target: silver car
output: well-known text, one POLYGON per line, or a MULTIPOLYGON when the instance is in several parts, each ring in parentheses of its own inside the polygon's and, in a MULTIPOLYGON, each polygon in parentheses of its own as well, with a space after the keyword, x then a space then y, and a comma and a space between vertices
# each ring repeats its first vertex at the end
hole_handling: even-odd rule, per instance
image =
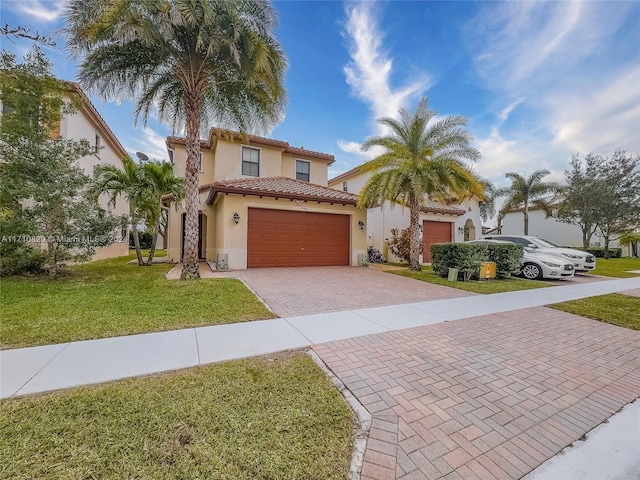
POLYGON ((576 272, 584 272, 596 269, 596 261, 595 256, 587 252, 573 249, 560 247, 548 241, 538 237, 530 236, 508 235, 490 235, 482 238, 489 240, 507 241, 520 244, 528 251, 557 257, 570 262, 574 265, 576 272))

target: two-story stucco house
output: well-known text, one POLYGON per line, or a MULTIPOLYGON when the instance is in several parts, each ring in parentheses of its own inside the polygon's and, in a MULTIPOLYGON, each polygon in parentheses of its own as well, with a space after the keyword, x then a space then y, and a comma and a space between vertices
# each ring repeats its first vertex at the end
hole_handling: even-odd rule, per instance
MULTIPOLYGON (((560 246, 575 247, 582 248, 582 232, 579 226, 560 221, 555 215, 561 198, 546 199, 550 202, 551 213, 549 217, 544 209, 534 206, 529 207, 529 235, 540 237, 560 246)), ((515 209, 505 213, 502 221, 501 234, 523 235, 524 229, 523 209, 515 209)), ((604 237, 599 229, 595 230, 590 242, 590 246, 599 247, 604 247, 604 237)), ((622 247, 618 244, 616 235, 610 241, 609 247, 622 248, 622 256, 631 256, 630 247, 622 247)))
MULTIPOLYGON (((431 263, 430 246, 434 243, 459 242, 477 239, 481 236, 481 223, 479 203, 478 199, 473 198, 461 203, 454 202, 444 205, 426 199, 420 215, 420 221, 423 248, 422 263, 431 263)), ((399 261, 388 250, 388 240, 392 235, 391 230, 408 228, 410 221, 409 209, 388 202, 384 202, 381 207, 367 209, 367 238, 368 246, 373 246, 382 252, 384 258, 391 261, 399 261)), ((329 180, 329 187, 342 191, 357 194, 362 190, 371 174, 360 172, 357 167, 329 180)))
MULTIPOLYGON (((198 254, 201 259, 216 262, 219 267, 237 269, 262 267, 358 265, 358 254, 366 254, 366 210, 356 208, 356 196, 350 193, 337 191, 328 187, 328 166, 335 161, 332 155, 295 147, 284 141, 218 130, 213 128, 207 140, 201 140, 199 230, 198 254)), ((182 258, 183 248, 184 210, 177 210, 171 206, 169 216, 167 255, 175 262, 182 258)), ((169 137, 167 143, 170 158, 174 165, 176 175, 184 176, 186 160, 185 138, 169 137)))
MULTIPOLYGON (((54 137, 60 136, 67 139, 78 140, 87 140, 94 148, 92 154, 78 159, 77 163, 87 175, 92 176, 95 165, 104 164, 114 165, 119 168, 123 168, 122 157, 128 154, 102 117, 78 84, 73 82, 65 82, 68 87, 64 100, 75 103, 76 109, 74 113, 64 115, 57 126, 50 134, 54 137)), ((97 248, 93 260, 118 257, 128 255, 128 230, 124 228, 113 233, 118 241, 108 247, 97 248)), ((125 198, 118 197, 114 206, 109 205, 107 195, 100 195, 99 202, 101 207, 117 216, 127 215, 129 211, 129 205, 125 198)), ((30 205, 30 200, 25 198, 24 205, 30 205)))
MULTIPOLYGON (((78 165, 84 170, 87 175, 92 175, 94 166, 102 164, 113 165, 119 168, 123 168, 122 158, 128 154, 87 96, 82 90, 79 84, 72 82, 67 82, 70 88, 69 98, 73 95, 79 97, 79 105, 75 113, 64 116, 61 120, 59 133, 62 137, 75 140, 85 139, 94 146, 94 154, 78 159, 78 165)), ((124 228, 116 233, 117 242, 107 247, 97 248, 93 260, 118 257, 128 255, 129 249, 128 230, 124 228)), ((129 205, 125 198, 118 197, 114 206, 108 205, 107 195, 101 195, 99 199, 101 207, 117 216, 128 215, 129 211, 129 205)))

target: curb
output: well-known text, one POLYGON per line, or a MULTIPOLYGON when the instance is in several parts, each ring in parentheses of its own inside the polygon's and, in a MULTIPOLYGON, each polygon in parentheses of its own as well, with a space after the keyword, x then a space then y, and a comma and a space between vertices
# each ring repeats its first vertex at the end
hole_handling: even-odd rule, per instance
POLYGON ((359 424, 359 428, 354 435, 352 458, 348 476, 348 480, 360 480, 364 461, 364 455, 371 426, 372 420, 372 416, 343 383, 326 365, 320 357, 310 348, 307 352, 315 362, 327 375, 351 407, 357 418, 359 424))

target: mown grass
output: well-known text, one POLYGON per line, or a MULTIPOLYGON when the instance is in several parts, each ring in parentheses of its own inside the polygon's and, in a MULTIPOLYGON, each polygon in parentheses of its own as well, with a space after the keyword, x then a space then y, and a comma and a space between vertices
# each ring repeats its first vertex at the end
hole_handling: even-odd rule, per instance
POLYGON ((596 269, 588 272, 591 274, 623 278, 629 278, 638 276, 638 274, 630 273, 629 270, 640 270, 640 258, 632 258, 627 257, 623 258, 614 258, 612 259, 596 258, 596 269))
POLYGON ((444 278, 440 277, 434 273, 432 267, 423 265, 421 272, 415 272, 411 271, 407 268, 403 270, 389 270, 388 273, 399 275, 427 282, 459 289, 471 292, 483 294, 500 293, 512 291, 531 289, 547 287, 552 286, 547 283, 524 279, 514 277, 507 279, 491 280, 469 281, 463 282, 459 281, 455 282, 451 282, 444 278))
POLYGON ((640 330, 640 297, 635 297, 619 294, 609 294, 549 305, 549 307, 566 312, 611 324, 635 330, 640 330))
POLYGON ((130 479, 342 479, 346 478, 350 462, 353 421, 349 407, 322 371, 305 353, 291 353, 265 358, 234 361, 149 377, 0 402, 0 478, 31 479, 84 479, 93 478, 130 479))
POLYGON ((66 275, 56 279, 27 277, 2 278, 0 285, 0 301, 2 305, 2 322, 0 328, 0 347, 7 348, 40 345, 200 326, 273 318, 273 314, 239 281, 234 279, 206 279, 190 282, 165 280, 165 274, 173 267, 167 263, 141 267, 127 263, 134 256, 125 257, 94 262, 70 267, 66 275))

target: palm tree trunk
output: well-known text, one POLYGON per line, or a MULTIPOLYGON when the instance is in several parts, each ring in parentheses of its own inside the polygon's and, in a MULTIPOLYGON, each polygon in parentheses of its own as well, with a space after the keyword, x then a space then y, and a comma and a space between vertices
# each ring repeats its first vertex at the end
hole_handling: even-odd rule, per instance
POLYGON ((147 266, 151 266, 153 262, 153 258, 155 253, 158 236, 160 228, 160 218, 162 214, 162 202, 160 204, 157 211, 156 220, 156 224, 152 238, 152 242, 147 261, 147 266))
POLYGON ((144 262, 141 251, 137 226, 137 218, 132 214, 132 233, 136 255, 138 263, 138 266, 143 266, 144 262))
POLYGON ((186 148, 187 158, 185 174, 186 185, 185 206, 184 252, 181 278, 185 280, 200 279, 197 250, 198 242, 198 214, 199 194, 198 189, 199 177, 198 160, 200 153, 199 133, 200 125, 200 113, 202 105, 202 96, 199 91, 188 93, 187 103, 186 134, 186 148))
POLYGON ((525 204, 523 212, 524 214, 524 233, 525 237, 527 234, 528 236, 529 224, 528 205, 525 204))
POLYGON ((419 225, 420 203, 416 195, 412 193, 409 198, 410 216, 410 224, 409 228, 410 238, 410 269, 413 271, 421 271, 421 265, 419 260, 420 252, 419 225))

